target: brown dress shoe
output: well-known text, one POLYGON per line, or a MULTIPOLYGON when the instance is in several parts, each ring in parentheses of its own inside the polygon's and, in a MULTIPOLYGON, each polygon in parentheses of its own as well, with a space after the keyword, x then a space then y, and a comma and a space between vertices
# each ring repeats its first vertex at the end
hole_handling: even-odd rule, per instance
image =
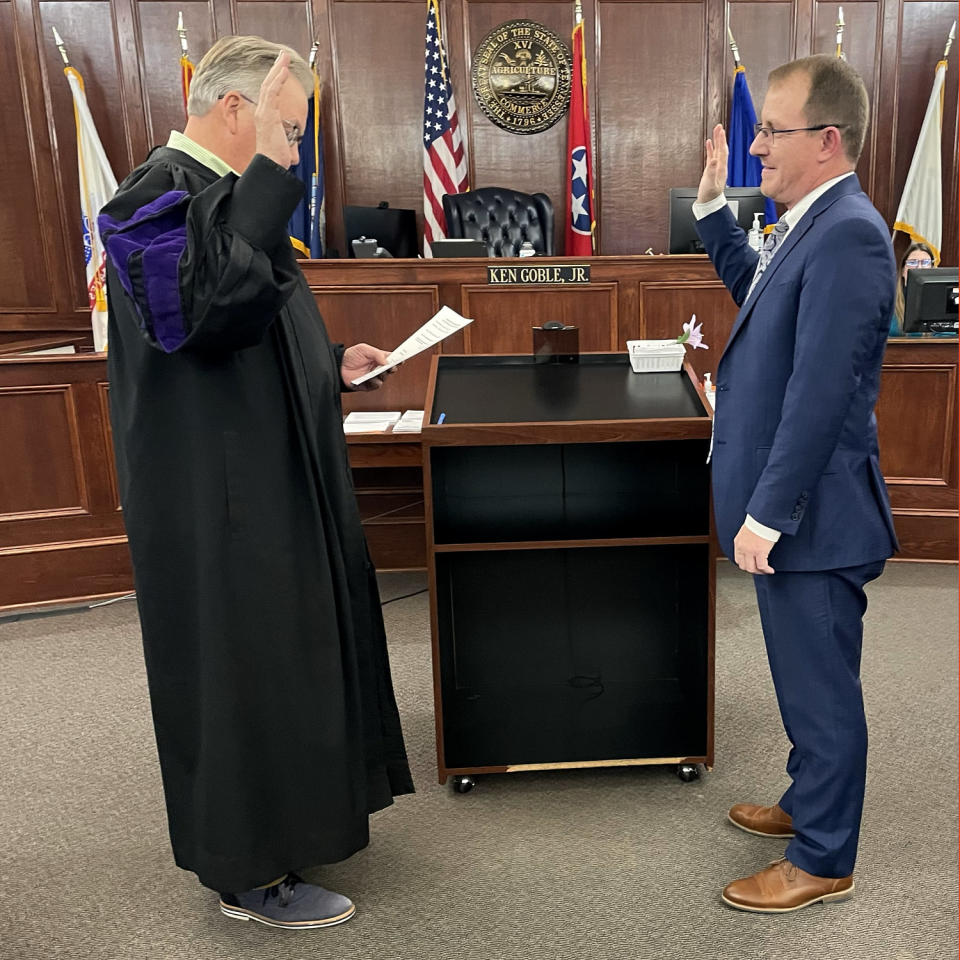
POLYGON ((728 818, 734 825, 747 832, 761 836, 775 838, 794 838, 792 818, 777 805, 769 806, 762 806, 754 804, 740 803, 733 806, 728 813, 728 818))
POLYGON ((745 911, 764 913, 780 913, 798 910, 817 902, 825 903, 845 900, 853 895, 854 883, 852 876, 841 878, 825 878, 812 875, 783 858, 774 862, 768 867, 752 876, 734 881, 723 890, 722 900, 730 906, 745 911))

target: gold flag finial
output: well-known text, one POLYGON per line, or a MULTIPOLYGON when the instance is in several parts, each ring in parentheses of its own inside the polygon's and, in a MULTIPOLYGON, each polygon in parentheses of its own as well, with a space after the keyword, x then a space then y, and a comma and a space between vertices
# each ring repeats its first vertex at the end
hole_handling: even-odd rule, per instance
POLYGON ((946 60, 956 37, 957 21, 954 21, 948 36, 943 56, 943 59, 946 60))
POLYGON ((187 57, 189 56, 187 37, 186 30, 184 24, 182 11, 178 11, 177 31, 180 41, 182 56, 187 57))
POLYGON ((583 19, 583 12, 582 7, 581 0, 575 0, 575 25, 580 24, 583 19))
POLYGON ((309 55, 308 64, 311 71, 315 69, 316 62, 319 46, 319 40, 315 39, 312 44, 309 55))
POLYGON ((64 63, 67 67, 70 65, 68 57, 65 48, 64 42, 60 36, 56 28, 52 27, 53 36, 54 36, 55 43, 58 48, 64 63))
POLYGON ((838 19, 836 25, 836 57, 842 59, 847 59, 842 49, 843 41, 843 34, 845 25, 842 6, 838 6, 838 19))
POLYGON ((733 55, 736 67, 739 67, 741 63, 738 47, 731 30, 728 24, 727 31, 729 45, 733 55))

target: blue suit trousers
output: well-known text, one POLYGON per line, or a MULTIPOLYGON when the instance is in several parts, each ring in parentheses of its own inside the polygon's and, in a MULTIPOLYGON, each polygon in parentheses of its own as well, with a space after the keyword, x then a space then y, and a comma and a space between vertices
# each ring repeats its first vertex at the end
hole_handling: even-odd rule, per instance
POLYGON ((847 877, 854 871, 866 777, 867 733, 860 677, 863 619, 867 604, 864 585, 882 574, 884 560, 858 566, 824 571, 796 572, 784 571, 754 577, 767 652, 784 727, 792 746, 786 768, 792 782, 778 803, 792 817, 796 835, 787 848, 786 859, 807 872, 822 877, 847 877))

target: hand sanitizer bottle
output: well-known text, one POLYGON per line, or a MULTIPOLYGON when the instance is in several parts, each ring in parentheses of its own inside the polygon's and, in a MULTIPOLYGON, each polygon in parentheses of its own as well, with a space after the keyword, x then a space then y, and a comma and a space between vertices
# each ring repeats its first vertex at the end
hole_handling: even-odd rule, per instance
POLYGON ((712 382, 710 373, 708 371, 704 375, 704 389, 705 393, 710 393, 715 390, 715 386, 712 382))
POLYGON ((763 229, 760 223, 761 213, 755 213, 753 224, 748 233, 748 243, 751 248, 759 252, 762 248, 763 242, 763 229))

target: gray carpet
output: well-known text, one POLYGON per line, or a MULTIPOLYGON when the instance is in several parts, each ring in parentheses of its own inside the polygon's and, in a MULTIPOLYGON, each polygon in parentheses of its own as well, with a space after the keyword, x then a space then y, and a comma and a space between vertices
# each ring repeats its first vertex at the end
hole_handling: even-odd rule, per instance
MULTIPOLYGON (((957 567, 896 563, 871 587, 863 672, 871 734, 869 777, 855 900, 776 918, 742 914, 723 907, 718 892, 727 880, 753 872, 781 854, 784 843, 748 836, 726 823, 725 812, 736 800, 774 801, 783 787, 786 747, 768 674, 750 580, 723 564, 718 579, 716 769, 696 783, 682 784, 670 768, 633 768, 486 777, 468 796, 457 795, 436 783, 427 604, 423 595, 385 606, 397 692, 418 792, 373 818, 370 848, 323 873, 324 882, 357 900, 358 914, 349 924, 324 931, 291 933, 221 917, 214 896, 173 865, 168 842, 134 606, 131 602, 75 614, 0 624, 0 959, 9 960, 157 958, 161 960, 306 958, 498 960, 502 958, 677 958, 812 960, 942 960, 958 955, 957 567)), ((424 586, 422 575, 384 575, 383 599, 424 586)))

